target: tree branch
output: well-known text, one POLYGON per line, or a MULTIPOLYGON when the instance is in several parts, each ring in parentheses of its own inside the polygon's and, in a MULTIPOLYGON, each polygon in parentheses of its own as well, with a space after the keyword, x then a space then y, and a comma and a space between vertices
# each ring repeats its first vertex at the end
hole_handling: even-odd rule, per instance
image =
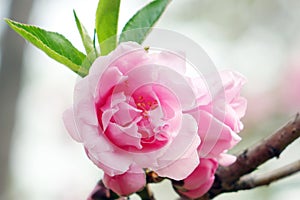
POLYGON ((237 159, 235 163, 227 167, 219 167, 216 173, 215 181, 212 187, 208 192, 202 199, 211 199, 221 193, 228 192, 237 191, 237 187, 236 189, 235 186, 239 180, 243 175, 248 174, 255 170, 259 166, 268 160, 274 157, 280 158, 279 156, 285 148, 300 136, 300 118, 298 113, 294 120, 290 122, 270 136, 251 148, 247 149, 237 157, 237 159))
POLYGON ((261 186, 268 185, 274 182, 289 176, 298 172, 300 172, 300 160, 299 160, 292 163, 277 169, 270 172, 259 175, 252 174, 242 177, 237 183, 234 188, 234 190, 243 190, 250 189, 261 186))

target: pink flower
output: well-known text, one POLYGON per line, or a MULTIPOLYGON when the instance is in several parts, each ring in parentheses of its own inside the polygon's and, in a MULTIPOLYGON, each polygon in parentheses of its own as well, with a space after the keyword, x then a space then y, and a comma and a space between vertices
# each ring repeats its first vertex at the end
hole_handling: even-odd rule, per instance
POLYGON ((190 175, 199 164, 199 158, 216 158, 223 164, 229 164, 234 161, 234 157, 225 154, 227 150, 235 145, 240 139, 236 133, 242 129, 240 118, 244 115, 246 104, 244 99, 239 96, 240 90, 245 81, 241 75, 233 72, 224 72, 215 75, 216 80, 220 79, 219 83, 208 88, 203 78, 190 78, 186 72, 186 62, 183 56, 177 53, 165 51, 157 52, 147 52, 142 46, 132 42, 127 42, 121 44, 107 56, 99 57, 93 64, 87 76, 76 83, 74 94, 74 106, 64 113, 64 122, 67 129, 73 139, 83 144, 89 158, 100 168, 105 171, 105 185, 119 194, 124 195, 140 189, 142 181, 141 170, 146 168, 154 171, 160 176, 180 181, 190 175), (135 175, 139 177, 136 185, 124 186, 125 180, 132 180, 135 175))
MULTIPOLYGON (((198 124, 198 135, 200 136, 201 142, 198 148, 198 153, 201 158, 216 158, 221 165, 231 165, 236 159, 234 156, 226 154, 226 151, 238 143, 242 139, 236 134, 244 127, 240 120, 245 114, 247 103, 246 99, 240 96, 240 91, 246 80, 244 77, 236 72, 230 71, 221 71, 219 75, 222 81, 223 88, 219 88, 212 92, 208 91, 206 87, 202 87, 196 91, 198 106, 191 110, 185 112, 190 114, 194 117, 198 124), (216 97, 212 99, 211 94, 216 97)), ((198 78, 192 80, 192 84, 196 86, 201 85, 203 80, 198 78)))
POLYGON ((176 189, 177 187, 177 192, 181 195, 192 199, 201 197, 204 194, 209 190, 213 183, 215 178, 214 175, 218 165, 217 161, 214 159, 200 159, 200 163, 196 169, 185 179, 183 180, 183 184, 180 186, 176 186, 176 182, 174 185, 176 189))
POLYGON ((133 168, 135 167, 131 167, 130 171, 123 173, 125 174, 117 175, 112 177, 106 174, 104 175, 103 180, 104 185, 112 190, 116 193, 122 196, 127 196, 142 189, 146 184, 146 177, 144 171, 139 168, 135 169, 133 168), (140 173, 137 173, 136 170, 140 170, 140 173), (134 173, 130 172, 134 170, 134 173))

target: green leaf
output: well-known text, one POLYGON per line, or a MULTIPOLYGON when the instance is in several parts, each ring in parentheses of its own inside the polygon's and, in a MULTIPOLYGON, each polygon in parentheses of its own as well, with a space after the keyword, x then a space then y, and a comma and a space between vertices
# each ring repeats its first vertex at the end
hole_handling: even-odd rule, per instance
POLYGON ((24 24, 9 19, 5 19, 6 23, 21 36, 46 53, 50 57, 59 62, 65 65, 78 74, 84 76, 88 74, 88 68, 82 66, 83 61, 87 58, 85 55, 74 47, 63 35, 53 32, 47 31, 35 26, 24 24))
POLYGON ((86 29, 80 21, 74 9, 73 12, 75 19, 77 27, 79 32, 85 49, 87 54, 91 53, 91 52, 95 51, 94 47, 93 42, 86 29))
POLYGON ((140 10, 128 21, 123 29, 121 34, 120 36, 119 43, 129 41, 134 41, 140 44, 145 40, 146 36, 150 33, 151 29, 160 17, 166 8, 170 1, 171 0, 155 0, 148 4, 140 10))
POLYGON ((73 11, 77 27, 81 37, 84 47, 86 51, 87 55, 86 60, 87 58, 87 62, 84 63, 84 66, 89 69, 92 64, 97 57, 98 54, 95 45, 94 47, 94 42, 89 35, 86 29, 80 21, 74 9, 73 11))
POLYGON ((100 47, 101 55, 106 55, 116 48, 117 42, 117 38, 118 18, 119 14, 120 0, 100 0, 98 4, 98 7, 96 13, 96 29, 98 40, 100 47))

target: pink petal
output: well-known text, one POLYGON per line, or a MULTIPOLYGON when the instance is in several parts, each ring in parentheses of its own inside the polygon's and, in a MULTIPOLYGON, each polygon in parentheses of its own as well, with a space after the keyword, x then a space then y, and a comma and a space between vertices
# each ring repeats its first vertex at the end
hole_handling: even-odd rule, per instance
POLYGON ((103 131, 105 131, 109 123, 114 115, 119 111, 118 104, 120 104, 122 102, 126 101, 126 96, 124 95, 125 94, 120 92, 118 93, 114 93, 113 95, 106 99, 106 101, 105 105, 102 105, 96 104, 96 106, 98 113, 98 117, 101 123, 103 131))
POLYGON ((75 120, 78 125, 79 126, 81 125, 77 123, 83 123, 93 125, 98 125, 97 115, 95 109, 95 101, 93 96, 89 89, 88 80, 87 76, 84 78, 79 80, 76 84, 74 91, 74 104, 73 108, 74 116, 76 116, 75 120))
POLYGON ((214 175, 218 165, 217 161, 213 159, 200 159, 200 163, 194 171, 187 178, 183 180, 184 184, 183 186, 184 190, 182 190, 178 189, 178 192, 183 195, 192 199, 201 197, 204 194, 210 189, 214 181, 214 175))
POLYGON ((97 127, 95 127, 86 125, 83 129, 85 133, 83 140, 86 152, 88 156, 99 168, 103 169, 105 173, 113 176, 114 175, 123 173, 128 170, 129 167, 132 162, 132 158, 128 154, 124 154, 121 150, 111 143, 108 140, 100 131, 100 134, 97 127))
POLYGON ((109 127, 108 125, 107 136, 111 141, 112 142, 116 145, 122 148, 136 147, 134 148, 139 149, 143 148, 142 147, 141 142, 141 137, 142 137, 140 133, 138 133, 138 128, 136 124, 137 123, 131 123, 129 126, 125 127, 120 126, 114 123, 110 123, 109 127))
POLYGON ((221 76, 224 87, 225 93, 226 101, 230 103, 235 97, 239 96, 241 88, 246 82, 246 78, 242 75, 240 73, 228 70, 225 70, 220 72, 220 76, 221 76))
MULTIPOLYGON (((111 168, 111 167, 106 165, 99 161, 97 157, 96 157, 88 151, 89 150, 85 148, 86 153, 89 159, 98 167, 104 171, 104 173, 106 173, 111 176, 113 176, 124 173, 124 170, 116 170, 115 168, 111 168)), ((125 171, 129 169, 127 167, 127 169, 125 171)))
POLYGON ((180 193, 189 198, 194 199, 198 198, 205 194, 211 187, 214 181, 215 177, 214 176, 212 177, 211 178, 207 180, 207 182, 200 187, 194 190, 190 190, 185 192, 183 191, 177 191, 180 193))
POLYGON ((243 97, 238 97, 235 101, 230 104, 237 114, 237 115, 239 119, 243 117, 245 114, 247 106, 247 100, 243 97))
POLYGON ((189 115, 183 115, 182 122, 182 126, 180 132, 168 148, 167 151, 158 161, 160 168, 154 170, 161 176, 165 176, 171 178, 175 180, 181 180, 188 176, 197 166, 199 164, 199 160, 197 152, 197 148, 200 143, 200 139, 197 134, 197 125, 194 119, 189 115))
POLYGON ((103 112, 102 115, 102 121, 103 131, 107 131, 106 130, 109 124, 111 119, 115 114, 117 112, 118 112, 117 108, 111 108, 113 109, 108 109, 103 112))
POLYGON ((187 78, 188 81, 193 89, 194 92, 197 100, 197 104, 198 106, 203 105, 209 105, 212 101, 212 97, 210 93, 209 89, 205 82, 205 78, 204 80, 202 77, 199 77, 195 78, 187 78))
POLYGON ((110 142, 106 139, 103 133, 98 127, 94 126, 87 125, 83 125, 81 128, 82 133, 82 138, 84 146, 95 153, 107 152, 108 151, 113 151, 113 147, 110 142))
POLYGON ((212 159, 200 159, 200 163, 194 171, 185 179, 184 180, 184 185, 183 187, 188 190, 192 190, 196 189, 200 187, 204 184, 212 177, 213 177, 216 170, 218 166, 218 162, 216 160, 212 159))
POLYGON ((232 164, 236 161, 236 156, 224 153, 223 153, 219 155, 217 159, 218 159, 219 164, 223 166, 228 166, 232 164))
POLYGON ((122 43, 111 53, 111 57, 115 58, 114 59, 110 66, 115 66, 124 74, 125 74, 129 71, 146 63, 150 63, 149 57, 147 52, 146 51, 142 46, 137 43, 133 42, 125 42, 127 43, 122 43))
POLYGON ((127 93, 130 95, 131 94, 140 87, 147 84, 152 85, 156 84, 164 87, 168 89, 172 93, 176 95, 176 97, 180 103, 183 110, 186 110, 194 107, 196 102, 195 99, 195 95, 191 87, 186 79, 182 75, 171 69, 167 67, 155 65, 145 65, 132 70, 127 73, 128 79, 126 83, 128 89, 127 93))
POLYGON ((99 97, 100 99, 108 95, 106 94, 116 85, 126 80, 127 79, 125 75, 124 77, 121 71, 116 67, 111 67, 109 68, 103 72, 103 74, 100 79, 99 81, 97 91, 98 89, 99 97))
POLYGON ((178 158, 178 160, 172 161, 174 162, 169 161, 170 163, 169 165, 164 167, 157 170, 156 171, 159 176, 166 177, 176 180, 181 180, 185 178, 196 168, 199 163, 198 153, 195 151, 191 153, 189 152, 182 156, 182 158, 178 158))
POLYGON ((216 156, 226 150, 231 148, 240 141, 241 138, 228 127, 228 126, 217 119, 211 114, 202 110, 197 110, 199 111, 194 111, 190 113, 194 116, 196 120, 199 124, 197 125, 199 126, 198 133, 202 141, 198 151, 201 157, 205 157, 216 156))
POLYGON ((121 174, 128 170, 129 166, 133 163, 131 155, 123 151, 119 148, 113 144, 105 137, 103 133, 99 132, 97 127, 89 126, 87 125, 83 127, 83 131, 86 133, 83 139, 85 148, 87 152, 90 159, 99 167, 104 170, 104 172, 110 175, 121 174))
POLYGON ((110 152, 100 152, 98 153, 91 151, 88 150, 88 155, 91 160, 108 175, 113 176, 121 174, 125 172, 129 169, 129 166, 133 163, 132 159, 128 153, 127 154, 118 149, 114 149, 114 151, 110 152))
POLYGON ((142 111, 132 106, 126 102, 122 102, 117 105, 118 109, 118 110, 114 115, 113 117, 117 124, 121 125, 122 126, 126 126, 130 123, 131 123, 139 116, 142 111))
MULTIPOLYGON (((110 67, 116 66, 120 71, 120 72, 124 73, 127 71, 122 69, 126 67, 122 65, 119 66, 114 63, 116 59, 117 58, 121 60, 122 62, 124 56, 129 54, 131 56, 138 60, 141 60, 141 56, 140 54, 135 56, 134 52, 143 52, 145 55, 146 53, 142 46, 134 42, 127 42, 125 43, 121 43, 116 49, 106 56, 101 56, 96 59, 90 68, 88 78, 89 76, 89 84, 91 91, 95 91, 96 86, 98 85, 99 79, 101 77, 105 70, 106 70, 110 67)), ((127 60, 129 61, 125 62, 129 68, 129 70, 132 63, 128 62, 132 60, 127 60)))
POLYGON ((123 196, 127 196, 140 190, 145 186, 146 182, 146 176, 143 170, 140 168, 136 166, 130 166, 130 169, 126 172, 122 174, 114 176, 110 176, 106 174, 104 174, 103 181, 104 185, 108 188, 109 188, 119 195, 123 196))
POLYGON ((167 51, 163 51, 159 53, 153 53, 149 54, 150 60, 151 58, 151 63, 162 66, 172 68, 170 69, 174 70, 183 75, 186 71, 186 57, 184 53, 185 52, 175 52, 167 51))
POLYGON ((80 134, 77 129, 75 122, 73 110, 72 108, 68 108, 63 114, 63 118, 64 124, 68 132, 72 138, 78 142, 82 142, 82 140, 80 136, 80 134))

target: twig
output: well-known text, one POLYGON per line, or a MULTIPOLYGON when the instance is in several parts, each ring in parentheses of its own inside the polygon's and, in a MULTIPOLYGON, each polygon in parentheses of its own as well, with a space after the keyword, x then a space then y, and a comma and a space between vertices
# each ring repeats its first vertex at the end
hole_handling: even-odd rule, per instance
POLYGON ((261 186, 268 185, 278 180, 282 179, 295 173, 300 172, 300 160, 299 160, 292 163, 277 169, 270 172, 259 175, 252 174, 248 175, 245 176, 240 179, 235 186, 234 190, 243 190, 250 189, 261 186))
POLYGON ((253 147, 247 149, 237 157, 237 161, 233 164, 227 167, 219 167, 216 173, 215 181, 212 187, 205 196, 205 198, 201 198, 202 200, 207 199, 211 199, 221 193, 228 192, 236 191, 234 186, 237 182, 243 175, 248 174, 255 170, 259 166, 268 160, 274 157, 280 158, 279 156, 285 148, 300 136, 300 118, 298 113, 294 120, 290 122, 279 130, 269 137, 263 140, 259 143, 253 147))

